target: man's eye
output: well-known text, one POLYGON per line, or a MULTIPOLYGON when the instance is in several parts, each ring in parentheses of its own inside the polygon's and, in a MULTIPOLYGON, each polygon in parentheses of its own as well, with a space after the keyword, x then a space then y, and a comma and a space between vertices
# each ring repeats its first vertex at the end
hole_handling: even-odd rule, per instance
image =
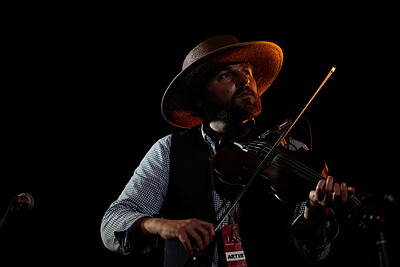
POLYGON ((220 77, 223 78, 227 78, 231 76, 231 73, 229 72, 224 72, 226 73, 222 73, 220 77))
POLYGON ((251 69, 247 69, 243 70, 243 74, 244 73, 247 75, 252 75, 252 73, 251 69))

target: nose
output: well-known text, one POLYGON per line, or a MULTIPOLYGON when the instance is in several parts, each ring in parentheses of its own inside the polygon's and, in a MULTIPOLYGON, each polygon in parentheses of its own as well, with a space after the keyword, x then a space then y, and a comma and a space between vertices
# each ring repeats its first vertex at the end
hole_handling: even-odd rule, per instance
POLYGON ((239 72, 236 84, 237 87, 242 87, 247 85, 248 83, 249 85, 250 79, 247 74, 243 73, 244 72, 239 72))

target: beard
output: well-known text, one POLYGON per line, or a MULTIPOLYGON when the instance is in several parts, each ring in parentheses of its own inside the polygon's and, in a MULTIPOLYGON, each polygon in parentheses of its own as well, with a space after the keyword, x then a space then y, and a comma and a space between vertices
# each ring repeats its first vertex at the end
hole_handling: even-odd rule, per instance
POLYGON ((262 108, 261 98, 258 94, 252 93, 253 97, 237 97, 238 94, 234 95, 233 96, 229 106, 221 109, 215 112, 215 116, 220 120, 224 121, 228 123, 240 123, 245 121, 256 117, 260 115, 262 108))

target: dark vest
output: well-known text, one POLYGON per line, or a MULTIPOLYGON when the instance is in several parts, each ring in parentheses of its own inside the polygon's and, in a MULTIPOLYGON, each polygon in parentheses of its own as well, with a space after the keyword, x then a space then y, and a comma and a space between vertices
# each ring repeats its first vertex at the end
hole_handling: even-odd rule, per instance
MULTIPOLYGON (((170 158, 170 175, 168 191, 162 210, 162 217, 172 219, 182 219, 195 218, 214 223, 216 222, 216 218, 212 196, 211 169, 208 147, 202 138, 199 126, 192 129, 172 135, 172 140, 170 158)), ((165 240, 165 266, 170 267, 191 266, 195 267, 199 266, 210 266, 212 258, 212 245, 206 252, 206 253, 194 261, 189 256, 179 241, 175 240, 165 240)))

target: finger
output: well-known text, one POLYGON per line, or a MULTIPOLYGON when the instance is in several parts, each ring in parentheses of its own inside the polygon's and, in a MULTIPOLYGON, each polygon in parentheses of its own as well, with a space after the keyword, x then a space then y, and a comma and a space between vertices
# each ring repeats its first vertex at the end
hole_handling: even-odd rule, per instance
POLYGON ((339 192, 340 190, 337 183, 334 183, 334 180, 332 176, 328 176, 326 180, 325 188, 324 201, 324 206, 331 206, 334 201, 334 199, 337 197, 335 196, 340 196, 339 192), (336 195, 335 193, 336 190, 336 195))
POLYGON ((328 176, 326 180, 325 189, 325 193, 328 195, 332 194, 334 189, 334 180, 332 176, 328 176))
POLYGON ((204 250, 209 246, 214 236, 214 228, 212 224, 205 222, 201 222, 199 226, 195 228, 195 233, 193 233, 193 239, 199 250, 199 254, 203 254, 204 250))
POLYGON ((192 246, 194 247, 196 254, 202 254, 205 248, 205 246, 202 237, 196 232, 199 231, 200 233, 200 230, 192 230, 190 231, 189 232, 190 238, 192 242, 192 246))
POLYGON ((191 243, 188 237, 185 233, 183 233, 178 235, 178 238, 184 247, 186 251, 187 251, 189 255, 192 255, 193 253, 193 248, 191 243))
POLYGON ((205 240, 205 245, 208 246, 212 241, 215 236, 215 232, 214 225, 210 223, 206 222, 202 222, 201 224, 203 228, 203 234, 205 237, 204 242, 205 240))
POLYGON ((315 191, 315 196, 318 201, 323 201, 324 197, 325 189, 326 180, 322 180, 324 179, 320 180, 317 184, 315 191))
POLYGON ((337 183, 334 183, 333 186, 333 191, 331 199, 332 202, 336 202, 342 200, 341 198, 342 196, 342 191, 341 191, 342 189, 341 184, 337 183))
POLYGON ((209 235, 208 231, 203 225, 207 224, 206 223, 206 222, 196 219, 192 219, 185 225, 186 232, 188 236, 194 251, 198 255, 202 254, 207 244, 209 239, 208 235, 209 235))
POLYGON ((345 182, 342 182, 340 185, 341 197, 341 201, 345 202, 346 201, 348 200, 348 190, 347 186, 345 182))
POLYGON ((349 193, 354 194, 355 192, 355 188, 353 187, 347 187, 348 194, 349 193))

